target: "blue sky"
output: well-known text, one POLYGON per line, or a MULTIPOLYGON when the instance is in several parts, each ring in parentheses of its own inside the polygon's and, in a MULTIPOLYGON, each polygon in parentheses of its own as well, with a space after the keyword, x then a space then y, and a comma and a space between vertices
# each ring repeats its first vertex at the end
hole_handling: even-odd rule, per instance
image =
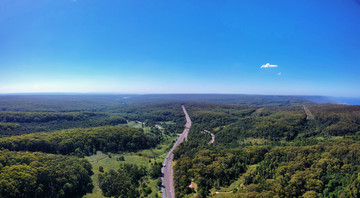
POLYGON ((103 92, 126 93, 215 93, 317 95, 360 97, 360 0, 275 0, 221 1, 197 0, 191 1, 123 0, 3 0, 0 3, 0 93, 59 92, 103 92), (266 62, 278 67, 261 68, 266 62))

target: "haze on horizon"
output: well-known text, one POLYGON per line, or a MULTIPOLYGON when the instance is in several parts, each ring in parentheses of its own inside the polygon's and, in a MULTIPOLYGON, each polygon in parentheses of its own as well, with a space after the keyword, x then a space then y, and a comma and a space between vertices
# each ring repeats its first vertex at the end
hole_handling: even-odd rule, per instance
POLYGON ((360 69, 360 2, 355 0, 336 0, 330 1, 320 0, 288 1, 284 0, 270 1, 261 0, 249 1, 183 1, 81 0, 53 0, 49 1, 35 0, 30 1, 12 0, 3 0, 0 4, 0 93, 40 93, 52 92, 101 93, 217 93, 291 95, 319 95, 353 97, 360 97, 359 79, 360 69))

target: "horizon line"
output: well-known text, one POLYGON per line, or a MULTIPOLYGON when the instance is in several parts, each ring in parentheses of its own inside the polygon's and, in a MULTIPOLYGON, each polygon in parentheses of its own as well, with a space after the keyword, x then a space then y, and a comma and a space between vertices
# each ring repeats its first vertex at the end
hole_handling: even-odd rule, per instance
MULTIPOLYGON (((337 97, 341 98, 341 96, 334 96, 313 94, 264 94, 242 93, 210 93, 212 92, 206 93, 184 93, 186 92, 178 93, 170 93, 150 92, 19 92, 15 93, 0 93, 0 95, 245 95, 252 96, 256 95, 261 96, 306 96, 327 97, 337 97)), ((343 98, 360 98, 360 96, 347 96, 343 98)))

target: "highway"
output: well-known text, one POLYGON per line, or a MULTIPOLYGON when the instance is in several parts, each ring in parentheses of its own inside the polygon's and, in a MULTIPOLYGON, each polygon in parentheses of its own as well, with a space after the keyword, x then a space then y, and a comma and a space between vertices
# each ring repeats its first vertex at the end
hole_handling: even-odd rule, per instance
POLYGON ((174 155, 173 154, 173 150, 182 142, 187 140, 188 133, 191 126, 191 120, 184 106, 182 104, 182 108, 186 118, 186 123, 185 128, 183 132, 179 137, 171 149, 166 156, 163 162, 162 175, 163 173, 162 182, 162 190, 161 190, 163 198, 175 198, 175 192, 173 182, 173 172, 172 163, 174 155))

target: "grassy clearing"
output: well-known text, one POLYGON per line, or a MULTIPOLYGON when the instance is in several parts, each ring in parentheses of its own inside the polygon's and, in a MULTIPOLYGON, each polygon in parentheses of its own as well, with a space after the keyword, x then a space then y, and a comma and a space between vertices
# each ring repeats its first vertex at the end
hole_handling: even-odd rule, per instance
MULTIPOLYGON (((117 170, 120 164, 125 163, 135 164, 139 166, 143 166, 150 169, 151 163, 156 162, 162 162, 172 143, 176 140, 177 136, 164 136, 164 141, 155 148, 143 150, 136 152, 126 152, 118 154, 112 153, 105 154, 105 153, 98 151, 96 155, 86 157, 89 161, 91 163, 94 174, 92 177, 94 186, 93 192, 86 195, 86 198, 102 198, 104 197, 99 186, 98 177, 99 173, 99 167, 102 166, 105 172, 113 169, 117 170), (126 161, 118 161, 117 158, 123 156, 126 161)), ((147 186, 151 187, 152 193, 147 197, 156 197, 156 193, 160 198, 161 194, 157 186, 157 179, 151 179, 149 176, 147 179, 147 186)))
POLYGON ((138 122, 132 121, 128 121, 128 123, 124 125, 130 126, 128 127, 138 128, 142 128, 146 134, 147 133, 150 132, 151 128, 152 127, 146 127, 142 124, 138 122))

